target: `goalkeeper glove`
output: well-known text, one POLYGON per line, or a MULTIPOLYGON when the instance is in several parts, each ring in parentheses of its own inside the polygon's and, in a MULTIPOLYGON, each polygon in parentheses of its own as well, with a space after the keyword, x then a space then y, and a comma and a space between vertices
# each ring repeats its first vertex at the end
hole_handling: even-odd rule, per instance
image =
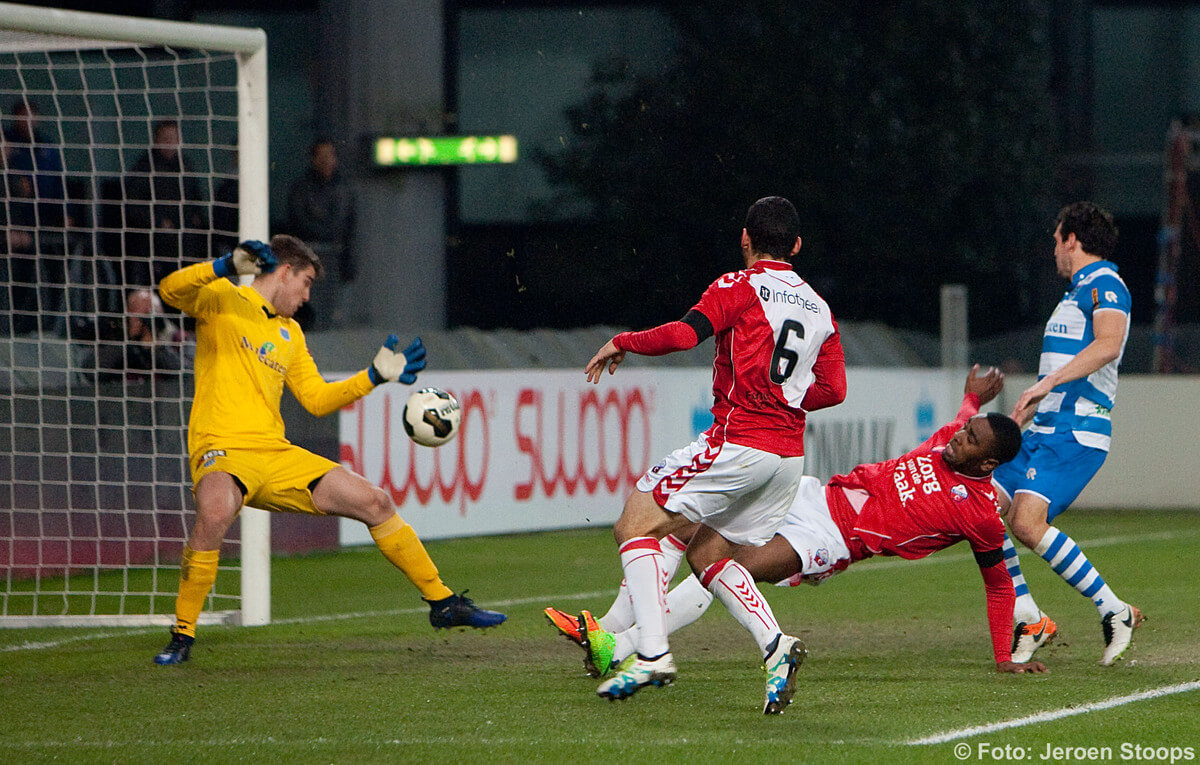
POLYGON ((369 371, 371 382, 376 385, 386 381, 400 382, 409 386, 417 380, 417 374, 426 367, 426 350, 420 338, 415 338, 406 349, 401 352, 395 350, 399 342, 397 335, 391 334, 376 355, 369 371))
POLYGON ((262 273, 269 273, 274 270, 278 262, 276 257, 269 245, 257 240, 247 240, 237 245, 234 250, 216 261, 214 265, 214 269, 218 276, 223 277, 235 274, 242 275, 256 275, 262 273))

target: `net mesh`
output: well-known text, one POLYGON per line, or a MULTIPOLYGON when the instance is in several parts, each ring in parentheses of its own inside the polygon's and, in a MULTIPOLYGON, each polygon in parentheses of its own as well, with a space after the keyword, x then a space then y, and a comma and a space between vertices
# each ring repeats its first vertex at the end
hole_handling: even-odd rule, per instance
MULTIPOLYGON (((178 579, 178 560, 189 524, 192 503, 186 453, 186 426, 191 387, 192 334, 187 318, 159 305, 153 286, 169 271, 228 250, 237 234, 237 62, 234 54, 110 44, 100 47, 60 37, 4 32, 0 34, 0 104, 4 117, 2 214, 5 233, 0 278, 0 560, 4 580, 0 618, 172 614, 178 579)), ((207 610, 237 609, 239 594, 238 567, 223 566, 207 610)), ((237 558, 236 539, 226 546, 224 558, 237 558)))

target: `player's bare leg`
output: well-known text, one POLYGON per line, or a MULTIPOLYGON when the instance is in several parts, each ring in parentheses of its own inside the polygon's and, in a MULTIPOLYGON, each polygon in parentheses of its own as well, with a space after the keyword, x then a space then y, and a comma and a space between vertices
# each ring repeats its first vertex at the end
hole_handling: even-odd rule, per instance
POLYGON ((195 637, 197 620, 216 577, 218 566, 220 544, 241 509, 243 500, 242 490, 230 474, 222 472, 213 472, 202 477, 195 488, 196 520, 182 554, 179 590, 176 601, 176 624, 171 633, 171 640, 153 660, 161 665, 176 665, 188 660, 195 637))
POLYGON ((321 512, 357 520, 365 524, 381 553, 411 581, 431 607, 430 622, 436 628, 467 626, 482 628, 497 626, 507 618, 504 614, 479 608, 461 594, 457 595, 441 581, 437 568, 412 527, 400 518, 387 493, 361 476, 341 467, 330 470, 319 480, 313 490, 313 503, 321 512))
POLYGON ((767 676, 764 714, 779 714, 790 703, 795 687, 795 673, 807 652, 802 642, 796 638, 783 634, 767 602, 757 588, 751 573, 731 556, 743 548, 726 539, 712 529, 702 526, 692 539, 688 552, 688 560, 704 585, 751 634, 761 651, 767 676))
POLYGON ((1145 619, 1137 608, 1119 599, 1073 540, 1048 522, 1049 504, 1039 496, 1031 493, 1018 491, 1012 501, 1008 516, 1011 531, 1026 545, 1046 561, 1056 573, 1079 592, 1093 601, 1100 615, 1105 648, 1100 663, 1107 666, 1112 664, 1130 645, 1133 631, 1145 619))
POLYGON ((759 547, 739 547, 733 555, 734 560, 741 564, 752 576, 756 582, 781 582, 800 572, 803 567, 803 563, 793 547, 783 536, 775 535, 765 544, 759 547))
MULTIPOLYGON (((627 583, 623 578, 609 611, 597 619, 588 611, 575 613, 552 607, 542 610, 545 616, 558 633, 582 648, 585 653, 584 669, 591 678, 602 678, 625 659, 636 653, 639 631, 635 621, 627 583)), ((700 585, 697 578, 690 574, 667 594, 666 622, 668 635, 693 622, 700 617, 711 603, 712 595, 700 585)), ((686 550, 687 543, 698 524, 692 524, 659 540, 663 561, 663 576, 668 583, 673 579, 686 550)))
MULTIPOLYGON (((761 547, 737 547, 732 558, 744 566, 756 581, 776 582, 784 580, 801 571, 802 562, 790 543, 778 534, 761 547)), ((713 599, 711 592, 703 587, 695 575, 690 575, 667 593, 667 630, 669 635, 697 620, 705 611, 713 599)), ((636 623, 621 631, 610 630, 598 619, 602 631, 614 633, 613 662, 619 663, 634 653, 639 631, 636 623)), ((554 609, 545 609, 558 617, 552 619, 561 632, 579 644, 583 644, 577 616, 554 609)), ((694 524, 671 536, 691 538, 700 524, 694 524)))
POLYGON ((596 692, 599 696, 612 699, 626 698, 647 685, 666 685, 675 678, 675 667, 670 653, 666 627, 666 592, 668 583, 659 539, 689 524, 686 518, 662 509, 649 492, 635 491, 627 500, 621 516, 614 526, 614 537, 619 546, 621 561, 633 609, 634 618, 639 627, 637 659, 633 664, 599 686, 596 692))
MULTIPOLYGON (((607 612, 596 621, 606 631, 617 633, 627 630, 635 625, 631 602, 629 599, 627 583, 622 580, 616 597, 607 612)), ((692 523, 660 538, 660 548, 664 556, 664 572, 669 579, 673 578, 683 557, 688 543, 698 524, 692 523)))

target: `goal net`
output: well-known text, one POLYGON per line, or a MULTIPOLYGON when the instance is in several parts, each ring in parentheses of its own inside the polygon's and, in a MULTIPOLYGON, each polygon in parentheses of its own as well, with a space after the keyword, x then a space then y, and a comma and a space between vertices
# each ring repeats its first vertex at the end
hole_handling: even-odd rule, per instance
MULTIPOLYGON (((0 626, 171 624, 179 576, 178 562, 193 514, 185 431, 190 403, 192 342, 188 318, 161 306, 154 289, 162 275, 188 263, 207 259, 245 238, 267 239, 265 35, 259 31, 34 8, 0 3, 0 110, 3 116, 3 257, 0 261, 0 397, 0 626)), ((269 621, 269 533, 264 512, 244 510, 240 534, 223 548, 223 566, 201 621, 259 624, 269 621)))

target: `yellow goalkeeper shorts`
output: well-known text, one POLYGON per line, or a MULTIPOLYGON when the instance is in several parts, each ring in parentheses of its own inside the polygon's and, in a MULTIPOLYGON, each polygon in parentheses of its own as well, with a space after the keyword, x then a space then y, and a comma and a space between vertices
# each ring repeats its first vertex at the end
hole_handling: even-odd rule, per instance
POLYGON ((215 472, 228 472, 241 483, 246 492, 244 503, 249 506, 271 511, 294 512, 325 515, 313 502, 311 488, 317 480, 339 465, 331 460, 290 444, 285 444, 275 449, 208 449, 190 457, 193 489, 205 475, 215 472))

